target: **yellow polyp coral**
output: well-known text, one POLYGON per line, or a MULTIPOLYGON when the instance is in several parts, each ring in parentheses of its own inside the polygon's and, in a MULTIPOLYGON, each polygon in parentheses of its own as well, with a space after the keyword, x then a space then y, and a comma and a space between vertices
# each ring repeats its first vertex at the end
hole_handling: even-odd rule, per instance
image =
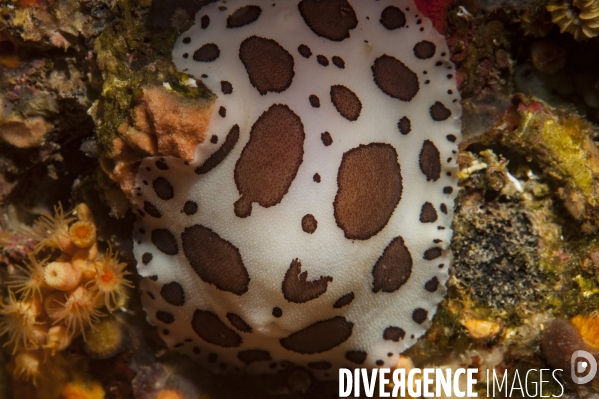
POLYGON ((74 290, 69 293, 67 299, 57 311, 57 318, 55 323, 62 321, 71 335, 81 333, 85 336, 84 331, 88 326, 94 329, 93 324, 98 322, 100 317, 105 314, 99 310, 97 295, 83 286, 79 286, 74 290))
MULTIPOLYGON (((100 326, 99 339, 109 340, 108 349, 103 352, 102 357, 111 357, 122 347, 124 333, 117 324, 117 318, 111 317, 109 324, 101 324, 102 318, 123 305, 126 298, 126 288, 134 285, 124 277, 129 273, 125 271, 126 263, 120 262, 118 255, 110 245, 105 252, 98 251, 96 225, 91 211, 87 205, 79 204, 74 211, 65 212, 60 204, 56 207, 54 215, 44 214, 26 232, 27 236, 35 241, 35 250, 23 264, 10 268, 7 283, 9 290, 6 298, 0 298, 0 334, 7 337, 5 345, 10 347, 14 356, 12 371, 15 378, 39 383, 37 376, 46 373, 57 364, 54 360, 60 358, 60 352, 68 348, 72 341, 80 335, 84 338, 100 326)), ((104 391, 94 388, 90 391, 82 390, 82 385, 74 382, 72 387, 63 392, 64 397, 103 397, 104 391)))
POLYGON ((9 287, 14 290, 15 293, 20 294, 23 299, 42 298, 42 294, 41 289, 44 284, 44 267, 50 258, 48 257, 38 262, 37 258, 33 254, 29 254, 29 261, 25 261, 25 268, 17 266, 24 274, 12 276, 12 277, 8 282, 9 287))
POLYGON ((66 385, 61 392, 60 397, 62 399, 103 399, 105 396, 105 392, 101 384, 97 382, 87 382, 80 379, 75 379, 74 381, 67 384, 66 385))
POLYGON ((33 227, 24 231, 27 236, 38 242, 35 248, 36 254, 43 248, 47 247, 59 249, 63 251, 72 251, 74 246, 69 236, 69 224, 75 220, 70 212, 64 213, 61 203, 54 208, 55 212, 53 216, 47 213, 42 214, 35 222, 33 227))
POLYGON ((74 289, 79 285, 81 278, 81 272, 69 262, 51 262, 44 268, 44 282, 50 287, 62 291, 70 291, 74 289))
POLYGON ((48 331, 46 340, 46 344, 44 346, 45 349, 49 349, 53 357, 58 351, 66 349, 72 341, 72 336, 67 329, 67 328, 62 325, 57 325, 51 327, 48 331))
POLYGON ((80 248, 86 248, 94 244, 96 240, 96 229, 94 224, 88 221, 77 221, 70 227, 69 232, 69 237, 76 246, 80 248))
POLYGON ((157 399, 182 399, 185 397, 179 391, 171 389, 162 389, 157 393, 156 398, 157 399))
POLYGON ((37 378, 40 374, 40 370, 43 356, 38 351, 20 352, 15 358, 15 368, 14 372, 16 377, 20 379, 24 379, 31 380, 35 386, 37 383, 37 378))
POLYGON ((17 300, 16 296, 9 290, 9 299, 7 303, 2 303, 0 311, 2 318, 0 322, 0 336, 8 335, 8 340, 4 346, 13 346, 13 355, 18 349, 22 348, 26 350, 38 348, 39 338, 36 332, 36 327, 43 323, 37 320, 41 312, 41 304, 37 301, 32 299, 21 301, 17 300))
POLYGON ((599 0, 550 0, 547 4, 546 8, 551 14, 552 21, 559 26, 562 33, 567 32, 572 34, 576 40, 580 40, 595 37, 599 34, 599 0))
POLYGON ((586 316, 576 315, 571 319, 571 323, 576 327, 583 339, 588 345, 594 348, 599 348, 599 317, 595 316, 586 316))
POLYGON ((126 263, 119 262, 118 257, 118 253, 113 253, 111 246, 105 253, 104 259, 100 262, 96 262, 96 270, 97 272, 93 281, 93 286, 97 289, 100 296, 104 296, 105 307, 111 311, 120 306, 126 297, 125 287, 133 287, 132 283, 125 279, 125 275, 130 274, 125 271, 126 263))

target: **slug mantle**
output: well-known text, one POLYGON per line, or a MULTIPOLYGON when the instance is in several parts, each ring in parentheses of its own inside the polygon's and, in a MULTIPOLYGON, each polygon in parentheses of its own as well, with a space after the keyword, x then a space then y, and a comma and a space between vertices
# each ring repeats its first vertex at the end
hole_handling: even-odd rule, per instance
POLYGON ((216 95, 206 140, 197 145, 193 161, 170 157, 148 157, 141 163, 131 195, 140 217, 133 233, 144 304, 149 320, 171 347, 216 371, 274 372, 292 363, 310 368, 319 378, 336 378, 334 368, 392 366, 426 329, 444 295, 448 275, 453 201, 457 190, 457 144, 460 139, 460 103, 446 42, 411 1, 282 1, 220 1, 200 9, 194 26, 177 40, 172 57, 179 71, 195 76, 216 95))

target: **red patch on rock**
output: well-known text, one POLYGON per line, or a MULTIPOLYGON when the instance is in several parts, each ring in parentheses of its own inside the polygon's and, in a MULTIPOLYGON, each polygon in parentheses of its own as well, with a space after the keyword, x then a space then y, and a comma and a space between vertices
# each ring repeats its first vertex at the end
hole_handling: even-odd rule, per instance
POLYGON ((435 29, 441 33, 444 33, 446 23, 447 15, 446 13, 449 7, 453 2, 453 0, 415 0, 416 5, 419 11, 421 12, 433 22, 435 29))

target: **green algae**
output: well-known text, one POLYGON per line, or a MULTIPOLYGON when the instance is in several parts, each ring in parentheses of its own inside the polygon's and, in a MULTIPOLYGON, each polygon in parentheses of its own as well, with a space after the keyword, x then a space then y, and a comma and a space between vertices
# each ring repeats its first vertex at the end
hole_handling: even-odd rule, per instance
POLYGON ((195 88, 185 83, 192 77, 184 73, 177 72, 171 60, 171 52, 177 37, 193 23, 190 22, 180 29, 167 29, 157 32, 149 29, 143 17, 149 12, 149 3, 123 0, 117 4, 118 12, 114 21, 97 39, 94 46, 104 81, 100 101, 95 104, 91 113, 96 123, 96 135, 101 151, 105 154, 112 154, 112 142, 118 135, 118 129, 126 122, 135 103, 135 99, 140 87, 151 85, 161 85, 168 81, 172 90, 180 94, 185 98, 210 99, 213 95, 200 81, 195 88))
POLYGON ((539 166, 554 188, 564 206, 573 218, 582 224, 582 232, 587 233, 596 232, 599 226, 599 150, 593 140, 599 129, 581 117, 567 109, 555 109, 544 103, 517 96, 511 108, 506 114, 505 123, 508 127, 503 130, 495 130, 483 136, 481 142, 488 145, 501 145, 523 156, 526 160, 539 166))
POLYGON ((557 277, 556 282, 548 298, 548 302, 556 316, 570 318, 576 315, 585 315, 596 314, 599 309, 599 265, 595 254, 599 249, 599 238, 595 236, 589 236, 572 243, 566 243, 545 254, 542 260, 543 266, 552 272, 557 277))

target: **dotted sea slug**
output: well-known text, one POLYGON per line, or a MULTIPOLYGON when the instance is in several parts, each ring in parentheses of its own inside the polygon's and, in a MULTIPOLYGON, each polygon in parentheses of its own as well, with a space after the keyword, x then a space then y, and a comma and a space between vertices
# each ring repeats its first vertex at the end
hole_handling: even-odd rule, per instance
POLYGON ((197 146, 193 162, 169 157, 146 158, 140 165, 133 196, 139 217, 133 234, 146 316, 169 346, 216 371, 275 372, 291 363, 311 369, 319 378, 336 378, 338 367, 389 367, 425 332, 446 290, 453 202, 457 191, 456 173, 461 111, 452 64, 445 41, 410 0, 232 1, 209 4, 198 12, 195 25, 178 39, 172 55, 177 68, 198 78, 217 95, 207 140, 197 146))

